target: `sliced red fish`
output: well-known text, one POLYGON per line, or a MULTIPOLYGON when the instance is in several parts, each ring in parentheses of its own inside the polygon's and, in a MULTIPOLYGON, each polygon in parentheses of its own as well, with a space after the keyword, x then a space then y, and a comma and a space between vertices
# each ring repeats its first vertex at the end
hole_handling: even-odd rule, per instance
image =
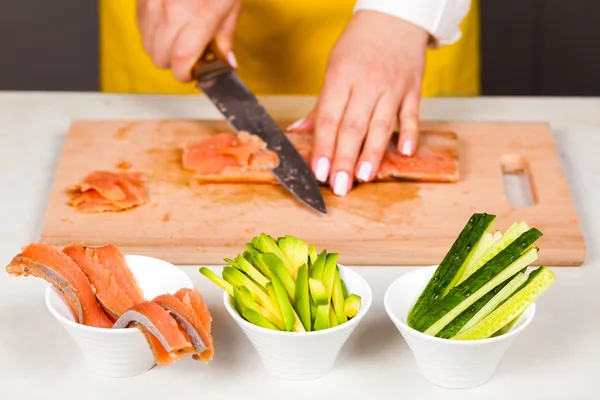
POLYGON ((168 353, 177 352, 191 346, 191 344, 180 331, 176 321, 162 306, 150 301, 146 301, 136 305, 122 314, 112 327, 115 329, 126 328, 132 323, 136 322, 144 326, 145 329, 156 337, 168 353))
POLYGON ((199 358, 207 361, 211 359, 214 352, 212 348, 212 339, 201 318, 194 308, 183 303, 183 301, 171 294, 165 294, 156 297, 153 301, 169 311, 173 317, 189 337, 195 350, 194 358, 197 359, 199 358))
POLYGON ((112 321, 99 304, 94 294, 92 286, 86 275, 72 259, 62 252, 49 245, 42 243, 33 243, 24 248, 21 253, 14 257, 10 264, 5 268, 8 273, 17 276, 26 276, 30 275, 41 278, 52 284, 60 292, 72 311, 77 322, 84 325, 109 329, 112 325, 112 321))
POLYGON ((80 245, 71 245, 64 248, 63 252, 71 258, 81 269, 85 273, 96 290, 96 297, 104 309, 113 319, 117 319, 120 315, 135 305, 145 300, 144 299, 132 273, 127 266, 123 255, 119 249, 111 245, 95 248, 87 247, 80 245))
MULTIPOLYGON (((459 178, 458 141, 455 132, 435 131, 422 131, 415 155, 408 157, 400 154, 397 149, 397 134, 391 139, 373 181, 406 180, 430 182, 457 182, 459 178)), ((217 183, 265 183, 278 184, 278 181, 271 172, 279 163, 277 153, 253 145, 254 141, 245 139, 246 146, 243 152, 237 148, 237 165, 230 159, 229 163, 223 163, 217 154, 206 151, 195 153, 184 150, 183 167, 194 172, 193 178, 196 182, 217 183), (247 153, 253 149, 254 153, 247 159, 247 153)), ((301 155, 310 165, 314 138, 312 133, 294 133, 286 134, 301 155)), ((189 148, 207 149, 209 143, 228 143, 236 138, 234 133, 221 133, 201 142, 189 146, 189 148)))
POLYGON ((94 171, 87 176, 82 183, 70 187, 66 189, 67 193, 71 194, 71 198, 68 204, 74 207, 80 212, 89 213, 111 211, 121 211, 145 204, 148 200, 148 195, 144 183, 147 179, 142 173, 136 172, 122 172, 116 173, 105 171, 94 171))
MULTIPOLYGON (((133 328, 138 328, 144 335, 154 355, 155 359, 157 365, 168 365, 174 363, 181 358, 183 354, 182 351, 178 352, 170 352, 166 351, 164 347, 156 336, 151 333, 141 324, 136 322, 131 322, 128 327, 133 328)), ((193 350, 191 347, 188 348, 193 350)))
POLYGON ((202 323, 209 334, 211 333, 212 317, 201 293, 197 289, 182 288, 175 293, 175 297, 181 300, 185 305, 194 310, 199 317, 202 323))
POLYGON ((184 168, 202 176, 226 173, 231 169, 235 171, 239 169, 264 170, 270 170, 277 166, 278 160, 276 154, 266 149, 266 143, 257 136, 242 131, 238 133, 220 133, 198 142, 186 144, 183 149, 182 164, 184 168))

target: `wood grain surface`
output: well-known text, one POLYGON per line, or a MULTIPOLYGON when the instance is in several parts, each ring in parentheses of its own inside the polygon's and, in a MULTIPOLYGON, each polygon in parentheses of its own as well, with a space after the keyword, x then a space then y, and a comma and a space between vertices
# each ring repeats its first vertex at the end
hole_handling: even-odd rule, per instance
MULTIPOLYGON (((275 236, 294 235, 329 251, 340 253, 339 263, 350 265, 430 265, 439 263, 473 212, 485 212, 497 215, 495 228, 505 231, 513 222, 523 220, 541 230, 544 235, 538 242, 540 249, 538 265, 567 266, 581 265, 585 260, 585 246, 568 184, 565 178, 552 134, 546 123, 424 122, 422 129, 453 131, 459 136, 459 183, 388 182, 361 184, 343 198, 334 196, 330 188, 322 188, 328 210, 328 216, 321 216, 298 203, 281 186, 265 184, 199 184, 189 187, 190 175, 180 167, 181 145, 185 142, 232 129, 223 121, 162 120, 145 121, 74 121, 68 133, 48 204, 41 240, 59 246, 75 242, 92 245, 115 244, 127 253, 158 257, 176 264, 223 264, 224 257, 233 257, 244 250, 244 244, 262 231, 275 236), (130 162, 132 171, 147 173, 150 202, 143 206, 120 213, 82 214, 67 205, 68 196, 63 189, 79 182, 92 170, 118 170, 117 165, 124 161, 130 162), (509 202, 505 191, 501 160, 520 160, 522 167, 504 166, 505 171, 526 170, 535 204, 531 206, 517 206, 509 202)), ((280 121, 282 127, 290 121, 280 121)))

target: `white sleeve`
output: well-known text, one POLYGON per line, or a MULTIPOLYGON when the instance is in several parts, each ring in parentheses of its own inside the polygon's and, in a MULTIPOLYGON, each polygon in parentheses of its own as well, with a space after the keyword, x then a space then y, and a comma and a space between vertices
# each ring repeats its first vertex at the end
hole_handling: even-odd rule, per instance
POLYGON ((435 47, 451 44, 455 42, 461 37, 460 24, 467 14, 470 8, 471 0, 357 0, 354 10, 354 12, 362 10, 370 10, 392 15, 410 22, 424 29, 432 36, 433 40, 432 46, 435 47))

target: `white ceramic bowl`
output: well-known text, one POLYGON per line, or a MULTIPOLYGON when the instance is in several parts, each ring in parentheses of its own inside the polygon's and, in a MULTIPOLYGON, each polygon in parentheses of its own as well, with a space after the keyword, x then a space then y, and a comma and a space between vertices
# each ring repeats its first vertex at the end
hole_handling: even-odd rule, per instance
POLYGON ((226 309, 254 346, 266 370, 272 375, 280 379, 294 381, 305 381, 319 378, 330 372, 344 344, 369 310, 372 302, 372 292, 368 283, 357 273, 346 267, 339 265, 340 276, 345 282, 348 292, 361 296, 361 308, 358 314, 347 322, 336 327, 320 331, 302 332, 285 332, 266 329, 248 322, 240 316, 232 303, 228 293, 224 291, 223 298, 226 309))
MULTIPOLYGON (((69 307, 53 286, 48 286, 45 295, 46 304, 49 311, 66 330, 80 350, 84 359, 91 369, 104 376, 115 377, 128 377, 141 374, 151 369, 155 364, 155 358, 142 332, 136 328, 116 329, 96 328, 77 323, 69 307)), ((149 257, 136 255, 126 255, 125 260, 137 281, 146 299, 150 300, 159 295, 167 293, 173 294, 181 288, 194 288, 190 278, 180 269, 165 261, 149 257)))
POLYGON ((501 359, 517 337, 523 332, 535 316, 535 304, 532 304, 506 334, 488 339, 463 341, 438 338, 420 332, 407 325, 407 318, 410 311, 433 274, 437 266, 420 268, 402 276, 390 285, 385 294, 384 305, 387 313, 407 343, 422 375, 434 384, 447 388, 458 389, 472 388, 486 383, 492 376, 501 359))

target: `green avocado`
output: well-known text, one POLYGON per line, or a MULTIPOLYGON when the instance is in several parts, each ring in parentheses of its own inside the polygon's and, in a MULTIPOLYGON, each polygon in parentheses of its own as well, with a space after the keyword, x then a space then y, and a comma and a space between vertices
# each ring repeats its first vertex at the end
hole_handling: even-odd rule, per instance
POLYGON ((350 294, 345 300, 344 307, 344 311, 345 315, 349 318, 353 318, 360 310, 361 304, 361 297, 355 294, 350 294))

